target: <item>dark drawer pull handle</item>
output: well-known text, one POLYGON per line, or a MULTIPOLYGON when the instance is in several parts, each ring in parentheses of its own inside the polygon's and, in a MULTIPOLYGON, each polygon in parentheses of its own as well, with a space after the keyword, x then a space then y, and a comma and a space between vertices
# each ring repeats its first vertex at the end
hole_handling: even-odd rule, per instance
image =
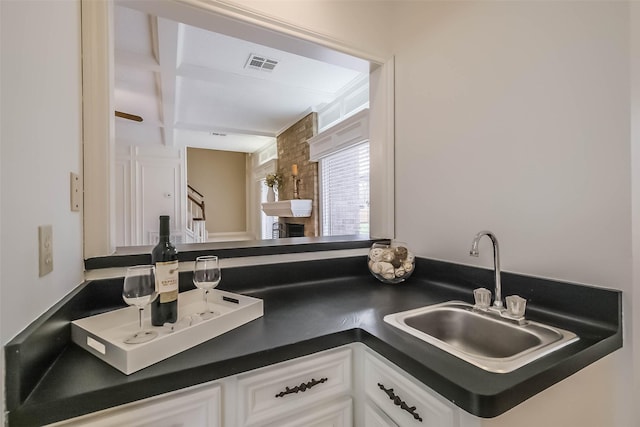
POLYGON ((408 412, 418 421, 423 422, 423 420, 417 412, 415 412, 416 408, 415 406, 409 407, 399 396, 395 395, 394 390, 391 388, 387 389, 382 383, 378 383, 378 387, 386 393, 396 406, 398 406, 402 409, 408 412))
POLYGON ((328 381, 328 378, 321 378, 319 381, 312 378, 309 382, 301 384, 292 388, 286 387, 285 390, 275 395, 276 398, 280 397, 284 397, 286 395, 294 393, 304 392, 309 389, 317 385, 328 381))

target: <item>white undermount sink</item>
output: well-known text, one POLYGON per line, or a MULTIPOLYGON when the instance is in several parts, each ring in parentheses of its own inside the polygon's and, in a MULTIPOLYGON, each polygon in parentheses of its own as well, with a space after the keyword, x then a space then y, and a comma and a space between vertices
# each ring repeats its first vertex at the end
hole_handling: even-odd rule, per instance
POLYGON ((266 202, 262 203, 262 209, 267 216, 290 217, 308 217, 311 215, 312 207, 312 199, 293 199, 291 200, 284 200, 273 202, 266 202))

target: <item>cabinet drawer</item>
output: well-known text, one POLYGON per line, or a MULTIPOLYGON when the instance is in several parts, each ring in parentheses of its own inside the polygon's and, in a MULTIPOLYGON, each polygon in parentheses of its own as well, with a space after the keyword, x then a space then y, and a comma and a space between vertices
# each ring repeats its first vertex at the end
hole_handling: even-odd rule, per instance
POLYGON ((455 416, 453 408, 438 399, 423 385, 419 385, 401 370, 388 362, 366 351, 365 356, 365 394, 397 424, 402 427, 409 426, 428 426, 455 427, 455 416))
POLYGON ((352 404, 352 399, 347 397, 337 401, 312 407, 300 413, 293 414, 269 424, 264 427, 350 427, 353 425, 352 404))
POLYGON ((243 426, 259 424, 263 425, 271 420, 298 410, 306 406, 317 404, 323 399, 332 399, 351 392, 351 348, 342 348, 312 355, 260 369, 238 377, 238 412, 239 424, 243 426))

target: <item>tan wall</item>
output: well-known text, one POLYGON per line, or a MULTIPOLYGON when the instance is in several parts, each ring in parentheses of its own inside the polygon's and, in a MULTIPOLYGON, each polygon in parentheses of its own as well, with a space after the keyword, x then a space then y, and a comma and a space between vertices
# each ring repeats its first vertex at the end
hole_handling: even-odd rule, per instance
POLYGON ((246 231, 247 227, 246 222, 246 154, 242 153, 194 148, 187 148, 187 182, 205 196, 206 229, 211 233, 237 232, 246 231))

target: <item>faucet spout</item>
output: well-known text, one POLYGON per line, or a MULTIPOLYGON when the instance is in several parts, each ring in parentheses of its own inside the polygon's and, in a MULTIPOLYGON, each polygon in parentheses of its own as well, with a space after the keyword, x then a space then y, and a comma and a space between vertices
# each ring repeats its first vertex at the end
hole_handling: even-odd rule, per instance
POLYGON ((470 256, 479 257, 478 243, 483 236, 487 236, 491 239, 493 246, 494 269, 495 283, 495 298, 493 306, 499 309, 503 308, 503 303, 501 295, 501 277, 500 268, 499 245, 496 236, 490 231, 484 231, 477 233, 473 240, 470 252, 470 256))

